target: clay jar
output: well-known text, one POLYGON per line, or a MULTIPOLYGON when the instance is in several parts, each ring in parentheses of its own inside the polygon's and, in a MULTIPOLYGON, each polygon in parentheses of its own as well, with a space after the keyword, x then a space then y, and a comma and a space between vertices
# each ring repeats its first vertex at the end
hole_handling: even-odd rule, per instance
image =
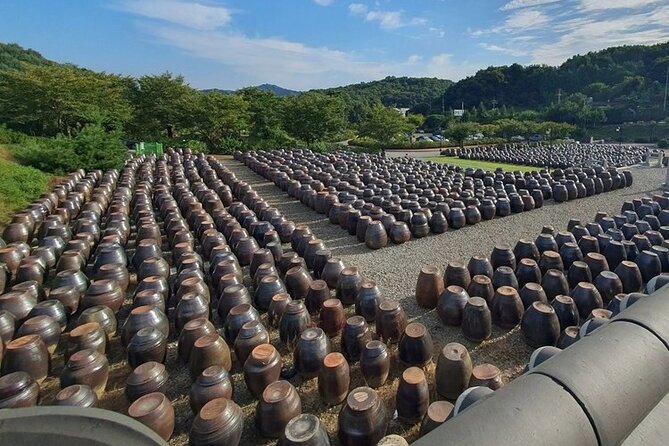
POLYGON ((500 370, 495 366, 491 364, 479 364, 472 370, 472 374, 470 382, 470 387, 476 387, 478 386, 487 387, 494 391, 504 386, 500 370))
POLYGON ((465 265, 461 262, 453 261, 447 264, 443 279, 444 287, 451 285, 456 285, 466 289, 468 288, 471 282, 471 277, 469 272, 465 265))
POLYGON ((67 311, 68 315, 71 316, 77 312, 79 305, 81 294, 76 288, 71 286, 66 286, 68 287, 52 288, 49 294, 49 298, 57 300, 61 302, 67 311))
POLYGON ((311 282, 309 290, 305 300, 305 304, 310 314, 315 315, 319 314, 323 302, 330 298, 330 291, 325 281, 321 280, 316 280, 311 282))
POLYGON ((199 318, 209 319, 209 305, 202 294, 195 292, 190 293, 186 293, 181 299, 177 305, 174 315, 175 330, 180 333, 183 327, 188 321, 199 318))
POLYGON ((309 379, 317 376, 325 356, 331 352, 331 346, 330 341, 322 329, 318 328, 308 328, 301 333, 294 352, 294 361, 295 367, 299 374, 305 379, 309 379))
POLYGON ((283 315, 288 304, 292 299, 289 294, 285 293, 280 293, 273 296, 267 311, 267 320, 269 327, 274 328, 278 328, 280 320, 283 315))
POLYGON ((467 290, 467 294, 471 296, 476 296, 484 298, 489 305, 491 304, 494 297, 495 290, 494 289, 491 278, 484 275, 477 275, 473 277, 471 282, 467 290))
POLYGON ((398 354, 400 362, 405 366, 417 366, 422 367, 426 365, 432 360, 433 342, 430 334, 426 327, 420 323, 414 322, 407 325, 399 342, 398 349, 398 354))
POLYGON ((244 379, 247 387, 254 397, 260 398, 263 392, 268 385, 278 380, 280 376, 282 366, 281 357, 276 349, 270 344, 262 344, 253 349, 243 366, 244 379))
POLYGON ((270 338, 267 330, 259 320, 253 320, 243 324, 234 342, 234 349, 237 360, 243 365, 252 350, 259 345, 268 343, 270 338))
POLYGON ((14 372, 21 371, 28 373, 37 383, 41 383, 47 376, 50 368, 50 360, 48 350, 46 346, 40 337, 36 335, 28 335, 12 340, 6 344, 4 355, 2 359, 2 375, 14 372))
POLYGON ((168 374, 163 364, 151 361, 142 364, 135 368, 126 381, 125 394, 128 401, 132 402, 149 393, 158 392, 164 393, 166 391, 168 382, 168 374))
POLYGON ((312 279, 308 271, 303 266, 294 266, 287 271, 285 277, 285 284, 287 292, 291 295, 292 299, 296 300, 305 299, 308 293, 312 279))
POLYGON ((594 308, 603 308, 603 302, 600 294, 596 287, 591 283, 585 282, 581 282, 571 291, 571 296, 577 307, 581 318, 586 319, 594 308))
POLYGON ((389 421, 385 406, 374 390, 368 387, 359 387, 351 391, 347 398, 346 402, 339 413, 338 422, 338 438, 342 446, 375 445, 385 436, 388 427, 389 421))
POLYGON ((30 312, 37 303, 37 298, 26 291, 20 291, 14 290, 0 296, 0 310, 5 310, 13 315, 17 322, 22 322, 29 317, 30 312))
POLYGON ((435 372, 436 391, 442 397, 451 400, 455 400, 469 385, 473 367, 472 361, 468 351, 464 346, 458 343, 448 343, 441 351, 437 360, 437 364, 435 372))
POLYGON ((315 445, 329 446, 330 442, 327 431, 321 423, 318 417, 312 414, 301 414, 291 419, 286 426, 282 438, 279 443, 283 446, 304 446, 315 445))
POLYGON ((362 316, 369 322, 375 321, 376 316, 376 311, 381 298, 381 293, 375 281, 364 279, 362 282, 355 305, 355 313, 362 316))
POLYGON ((377 388, 384 385, 388 377, 390 369, 390 354, 388 348, 383 342, 377 340, 373 340, 366 343, 360 355, 360 368, 367 385, 372 388, 377 388))
POLYGON ((464 308, 463 313, 461 327, 462 325, 462 332, 465 338, 473 342, 481 342, 489 338, 492 333, 492 320, 491 313, 485 300, 486 299, 476 296, 468 299, 467 303, 464 308))
POLYGON ((390 237, 391 241, 395 244, 403 244, 411 239, 411 232, 406 222, 402 221, 396 221, 392 223, 390 231, 390 237))
POLYGON ((256 426, 260 434, 265 437, 274 438, 280 437, 283 433, 285 427, 292 418, 300 414, 302 410, 301 403, 299 395, 293 385, 284 380, 271 383, 264 391, 256 409, 256 426))
POLYGON ((347 267, 341 271, 337 285, 336 292, 337 298, 340 299, 345 306, 354 304, 358 296, 362 283, 362 278, 357 267, 347 267))
POLYGON ((241 408, 234 402, 225 398, 215 398, 204 405, 195 418, 190 431, 189 439, 191 446, 237 446, 241 439, 243 428, 243 414, 241 408))
POLYGON ((118 313, 122 305, 125 298, 125 295, 118 282, 114 280, 104 279, 99 280, 94 280, 82 298, 79 306, 83 309, 89 308, 94 306, 103 305, 111 309, 114 313, 118 313))
POLYGON ((493 323, 504 329, 511 329, 520 323, 524 311, 524 307, 517 291, 513 288, 504 286, 497 289, 491 308, 492 318, 493 323))
MULTIPOLYGON (((254 293, 254 304, 259 311, 268 311, 273 296, 277 294, 286 292, 286 288, 281 280, 275 275, 268 275, 261 279, 254 293)), ((222 300, 228 298, 225 294, 230 294, 231 290, 228 290, 228 293, 224 291, 224 295, 222 300)), ((245 289, 241 284, 239 287, 235 287, 235 290, 245 289)))
POLYGON ((117 328, 117 320, 112 310, 108 307, 101 305, 85 309, 80 315, 78 319, 78 323, 79 325, 90 322, 97 322, 104 330, 108 338, 112 337, 116 334, 117 328))
POLYGON ((368 248, 374 250, 382 248, 386 246, 388 242, 388 235, 383 225, 380 221, 373 221, 369 223, 369 224, 365 233, 365 243, 368 248))
POLYGON ((0 409, 28 407, 36 406, 39 400, 40 394, 40 388, 38 383, 33 379, 31 375, 23 371, 11 372, 0 377, 0 409))
POLYGON ((194 380, 207 368, 213 365, 219 365, 228 371, 231 369, 232 364, 229 347, 218 334, 214 333, 203 336, 195 341, 189 360, 189 367, 191 379, 194 380))
POLYGON ((16 322, 13 314, 6 310, 0 310, 0 343, 4 347, 14 337, 16 322))
POLYGON ((173 432, 175 423, 175 415, 173 405, 164 394, 156 392, 145 395, 132 403, 128 410, 128 415, 138 421, 150 428, 166 441, 170 438, 173 432))
POLYGON ((100 325, 96 322, 90 322, 78 326, 71 330, 68 338, 68 342, 65 354, 65 360, 67 361, 72 354, 77 351, 87 349, 93 349, 103 354, 106 354, 107 344, 107 338, 106 334, 100 325))
POLYGON ((346 320, 346 323, 341 338, 341 351, 348 361, 357 361, 360 357, 361 352, 367 342, 371 340, 371 333, 365 320, 360 316, 352 316, 346 320))
POLYGON ((54 353, 58 344, 60 336, 60 326, 56 320, 49 316, 36 316, 28 319, 20 326, 16 334, 17 338, 28 335, 37 335, 42 339, 48 350, 50 355, 54 353))
POLYGON ((67 387, 59 391, 56 395, 54 401, 54 406, 65 406, 80 407, 84 408, 89 407, 97 407, 98 403, 98 398, 95 392, 87 385, 82 385, 76 384, 67 387))
POLYGON ((95 350, 87 349, 78 351, 71 355, 66 365, 61 374, 60 379, 61 389, 74 384, 84 384, 89 386, 95 392, 99 399, 104 392, 109 376, 109 364, 106 356, 95 350))
POLYGON ((207 368, 202 372, 191 386, 189 396, 191 410, 196 414, 210 401, 219 398, 224 398, 230 400, 233 398, 233 386, 228 373, 223 367, 216 365, 207 368))
POLYGON ((49 299, 47 300, 43 300, 34 306, 29 315, 31 318, 37 316, 48 316, 54 319, 60 327, 61 333, 66 329, 68 320, 67 313, 63 305, 57 299, 49 299))
POLYGON ((348 363, 342 354, 337 352, 333 352, 325 356, 323 363, 318 373, 318 390, 319 394, 325 403, 332 406, 340 404, 346 397, 350 383, 350 371, 348 363))
POLYGON ((560 295, 553 299, 550 304, 556 311, 560 325, 560 329, 564 331, 568 326, 579 325, 579 312, 573 299, 569 296, 564 295, 560 295))
POLYGON ((536 348, 549 345, 554 346, 557 342, 560 335, 560 324, 556 313, 553 307, 546 303, 540 302, 533 302, 523 316, 521 324, 521 330, 527 344, 531 347, 536 348))
POLYGON ((442 272, 437 266, 426 266, 421 269, 418 278, 416 288, 416 302, 422 307, 431 309, 436 307, 440 297, 444 290, 444 281, 442 272))
POLYGON ((461 324, 463 312, 469 298, 468 293, 462 288, 456 285, 450 285, 444 290, 439 299, 437 306, 437 312, 440 319, 446 325, 458 326, 461 324))
POLYGON ((341 259, 337 258, 329 258, 326 263, 321 274, 321 279, 326 281, 328 288, 332 289, 336 289, 339 281, 340 274, 345 267, 341 259))
POLYGON ((415 422, 421 420, 427 411, 429 404, 429 389, 425 374, 422 369, 415 367, 410 367, 403 372, 400 380, 396 396, 396 407, 399 420, 406 422, 415 422))
POLYGON ((386 342, 398 341, 407 325, 407 318, 405 312, 397 301, 387 299, 382 301, 379 305, 376 316, 376 334, 386 342))
POLYGON ((216 333, 216 330, 213 324, 206 318, 198 318, 189 321, 185 324, 180 334, 178 341, 178 358, 184 363, 188 363, 193 345, 197 339, 203 336, 216 333))
POLYGON ((121 344, 126 347, 130 340, 140 329, 151 326, 155 327, 167 337, 169 334, 169 323, 167 317, 162 311, 155 307, 147 306, 142 306, 132 309, 121 330, 121 344))
POLYGON ((225 320, 223 326, 225 337, 230 345, 234 345, 237 337, 242 328, 243 325, 248 322, 259 319, 259 315, 255 308, 248 304, 241 304, 232 308, 225 320))
POLYGON ((164 363, 166 358, 167 346, 167 338, 160 330, 154 327, 144 327, 137 332, 131 339, 127 347, 127 352, 128 362, 131 367, 136 367, 143 363, 150 361, 154 361, 164 363))
POLYGON ((320 312, 319 323, 319 327, 323 329, 327 336, 331 338, 338 336, 341 332, 346 322, 346 314, 340 299, 332 298, 323 302, 320 312))
POLYGON ((279 328, 279 334, 281 342, 289 345, 297 341, 300 335, 308 326, 312 321, 304 303, 300 300, 293 300, 287 304, 286 309, 280 321, 279 328))

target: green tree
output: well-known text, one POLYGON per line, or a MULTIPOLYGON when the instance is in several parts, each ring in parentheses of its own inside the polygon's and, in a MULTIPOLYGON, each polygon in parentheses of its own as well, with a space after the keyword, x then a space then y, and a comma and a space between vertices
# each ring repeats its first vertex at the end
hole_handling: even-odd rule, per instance
MULTIPOLYGON (((251 123, 251 116, 248 103, 242 95, 225 95, 218 92, 213 92, 205 94, 200 94, 197 100, 195 122, 192 131, 194 138, 205 143, 210 150, 214 150, 220 146, 224 140, 229 139, 240 140, 247 133, 251 123)), ((186 130, 186 135, 190 137, 189 130, 186 130)))
MULTIPOLYGON (((360 136, 367 137, 382 143, 386 143, 401 139, 405 139, 405 135, 414 131, 418 127, 418 123, 414 118, 410 119, 405 117, 395 109, 386 107, 380 104, 372 108, 371 112, 369 117, 359 125, 359 132, 360 136)), ((409 115, 412 116, 420 116, 418 115, 409 115)))
POLYGON ((133 97, 133 102, 136 108, 135 119, 133 123, 133 133, 135 137, 140 138, 152 139, 173 138, 183 131, 188 131, 194 123, 194 117, 202 111, 197 109, 202 103, 199 96, 203 94, 193 89, 187 84, 182 76, 173 76, 170 72, 159 75, 143 76, 138 79, 135 86, 133 97))
POLYGON ((270 140, 282 131, 282 117, 284 104, 282 98, 270 92, 257 89, 258 88, 249 88, 241 91, 240 93, 248 105, 248 110, 251 114, 250 121, 250 137, 255 140, 270 140))
POLYGON ((345 101, 339 95, 329 95, 313 92, 309 92, 296 96, 287 98, 284 111, 284 126, 290 135, 309 144, 319 141, 325 141, 331 138, 346 126, 345 101))
POLYGON ((132 83, 129 79, 103 73, 97 73, 67 65, 34 65, 25 63, 20 70, 12 70, 0 72, 0 120, 13 129, 40 136, 70 135, 87 124, 98 123, 109 129, 121 129, 132 118, 132 107, 128 97, 129 88, 132 83))
POLYGON ((520 135, 524 135, 528 134, 528 126, 526 122, 521 121, 514 119, 502 119, 495 122, 497 126, 497 135, 505 138, 509 141, 513 136, 520 135))
POLYGON ((463 147, 464 141, 467 137, 476 133, 480 130, 480 125, 476 123, 470 122, 462 122, 458 123, 454 123, 450 125, 446 132, 449 137, 450 138, 455 141, 461 146, 463 147))

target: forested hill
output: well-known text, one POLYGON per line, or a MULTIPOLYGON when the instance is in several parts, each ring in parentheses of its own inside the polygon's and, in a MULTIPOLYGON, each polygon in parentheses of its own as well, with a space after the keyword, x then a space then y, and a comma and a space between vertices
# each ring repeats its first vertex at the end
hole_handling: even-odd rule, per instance
POLYGON ((15 69, 20 68, 22 62, 39 65, 53 64, 54 63, 45 58, 38 52, 30 49, 26 49, 16 44, 8 44, 0 43, 0 71, 5 71, 11 69, 15 69))
POLYGON ((533 65, 523 66, 516 64, 508 66, 490 67, 456 83, 445 94, 446 107, 458 108, 463 101, 467 107, 477 106, 482 103, 489 109, 492 105, 523 108, 541 108, 564 99, 573 94, 583 94, 586 100, 615 109, 622 111, 632 108, 630 115, 651 115, 662 106, 665 78, 669 64, 669 42, 650 46, 620 46, 573 57, 558 67, 533 65))
POLYGON ((353 84, 345 86, 326 89, 319 91, 342 93, 355 100, 361 100, 368 103, 379 102, 386 106, 402 108, 410 108, 414 109, 432 103, 436 98, 440 98, 453 83, 449 80, 435 78, 393 77, 389 76, 382 80, 353 84))

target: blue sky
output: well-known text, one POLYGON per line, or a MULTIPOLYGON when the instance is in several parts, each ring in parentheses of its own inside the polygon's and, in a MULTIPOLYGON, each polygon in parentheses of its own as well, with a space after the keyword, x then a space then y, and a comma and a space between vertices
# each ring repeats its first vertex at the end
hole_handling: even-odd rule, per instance
POLYGON ((196 88, 238 88, 267 82, 299 90, 340 85, 383 78, 388 75, 427 76, 458 80, 490 65, 543 63, 557 65, 572 55, 624 44, 651 44, 669 40, 669 0, 330 0, 0 0, 0 41, 17 43, 37 50, 50 59, 73 63, 93 69, 135 76, 169 71, 182 74, 196 88))

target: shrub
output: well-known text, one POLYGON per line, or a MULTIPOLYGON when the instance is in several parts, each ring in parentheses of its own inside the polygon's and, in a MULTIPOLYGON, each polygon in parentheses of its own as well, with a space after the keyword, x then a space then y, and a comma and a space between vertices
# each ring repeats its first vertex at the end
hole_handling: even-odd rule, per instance
POLYGON ((661 139, 663 140, 659 140, 657 144, 658 148, 664 149, 669 148, 669 140, 667 139, 661 139))
POLYGON ((50 176, 31 167, 21 166, 5 160, 0 159, 0 225, 8 222, 12 213, 25 206, 32 201, 48 190, 48 185, 50 176))
POLYGON ((99 125, 90 125, 85 127, 72 138, 60 136, 52 139, 32 139, 14 150, 15 157, 22 164, 28 165, 46 172, 62 175, 80 168, 85 170, 121 168, 127 156, 127 150, 121 141, 120 133, 116 131, 108 133, 99 125))

